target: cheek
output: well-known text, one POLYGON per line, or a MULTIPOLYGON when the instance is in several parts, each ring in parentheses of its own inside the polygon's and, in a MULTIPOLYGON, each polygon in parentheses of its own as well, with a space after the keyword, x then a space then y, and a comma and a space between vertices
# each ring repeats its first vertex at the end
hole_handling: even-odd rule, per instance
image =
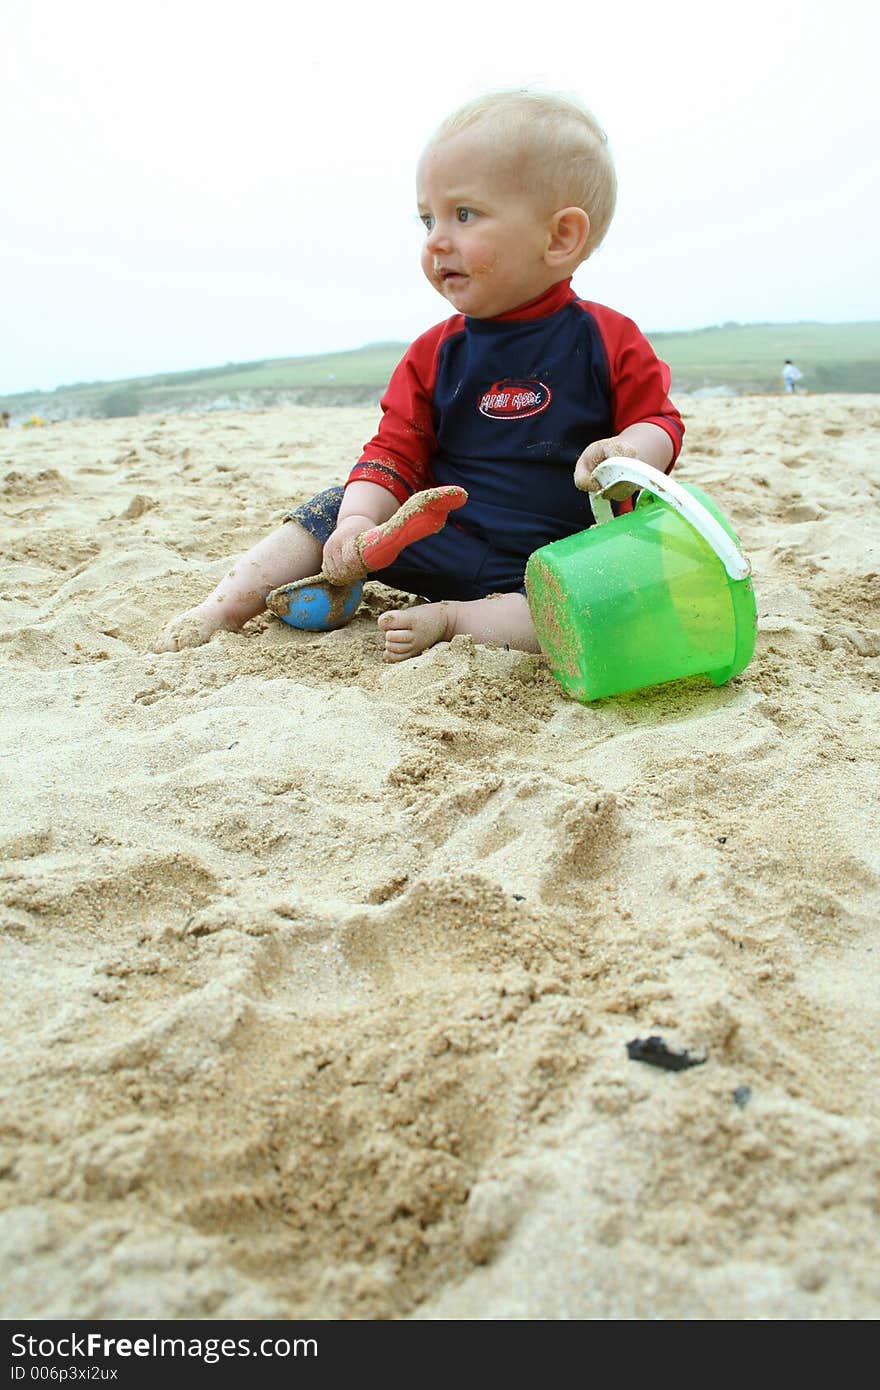
POLYGON ((420 262, 422 270, 428 279, 433 282, 433 257, 429 252, 426 244, 423 244, 420 251, 420 262))
POLYGON ((468 258, 468 265, 469 273, 473 276, 486 277, 494 273, 498 260, 498 253, 494 248, 484 247, 473 251, 468 258))
POLYGON ((495 237, 476 234, 471 236, 468 240, 465 257, 469 274, 482 278, 488 277, 494 273, 499 261, 499 253, 502 249, 495 237))

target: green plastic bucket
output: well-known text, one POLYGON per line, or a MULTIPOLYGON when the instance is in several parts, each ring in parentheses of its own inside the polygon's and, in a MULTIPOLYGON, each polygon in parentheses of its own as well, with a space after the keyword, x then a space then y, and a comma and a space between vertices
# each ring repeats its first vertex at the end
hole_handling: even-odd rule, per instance
POLYGON ((605 493, 621 481, 643 487, 634 511, 615 517, 603 496, 590 493, 597 526, 539 549, 529 558, 525 578, 528 602, 540 645, 558 682, 571 697, 586 702, 701 674, 719 686, 744 669, 754 655, 756 607, 749 563, 728 520, 706 494, 689 485, 681 485, 639 460, 623 459, 599 465, 593 474, 605 493))

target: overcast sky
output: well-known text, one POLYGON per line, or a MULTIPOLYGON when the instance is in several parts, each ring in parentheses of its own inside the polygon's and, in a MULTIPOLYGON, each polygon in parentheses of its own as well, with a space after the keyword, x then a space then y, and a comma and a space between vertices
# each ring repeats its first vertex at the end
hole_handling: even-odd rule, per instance
POLYGON ((451 311, 422 278, 417 259, 422 232, 414 211, 414 164, 427 137, 450 108, 485 90, 521 85, 576 95, 594 111, 609 135, 620 184, 618 212, 604 244, 574 277, 577 292, 626 312, 648 332, 724 322, 879 319, 880 132, 878 0, 728 0, 605 1, 450 0, 441 4, 261 0, 5 0, 0 86, 0 392, 348 348, 388 339, 407 341, 451 311))

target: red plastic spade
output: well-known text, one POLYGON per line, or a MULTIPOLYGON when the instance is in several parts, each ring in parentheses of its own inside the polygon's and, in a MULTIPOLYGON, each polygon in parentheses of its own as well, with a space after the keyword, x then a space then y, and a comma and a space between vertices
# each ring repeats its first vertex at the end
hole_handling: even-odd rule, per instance
POLYGON ((465 490, 454 486, 441 486, 419 492, 410 497, 389 520, 362 533, 357 539, 357 547, 363 561, 369 570, 381 569, 391 564, 405 547, 442 529, 450 512, 464 505, 468 495, 465 490))

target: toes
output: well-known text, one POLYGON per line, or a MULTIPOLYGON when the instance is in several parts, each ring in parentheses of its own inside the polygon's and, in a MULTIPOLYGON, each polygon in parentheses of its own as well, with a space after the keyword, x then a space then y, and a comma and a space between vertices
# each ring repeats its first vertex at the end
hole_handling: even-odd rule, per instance
POLYGON ((208 641, 216 629, 215 624, 206 624, 198 609, 178 616, 160 632, 153 650, 157 652, 179 652, 184 649, 201 645, 208 641))
POLYGON ((411 641, 395 641, 386 639, 384 654, 384 660, 394 662, 403 661, 416 654, 414 646, 411 641))
POLYGON ((160 653, 178 651, 179 647, 177 637, 174 631, 163 631, 156 640, 152 648, 153 653, 160 653))
POLYGON ((383 614, 378 617, 377 622, 378 625, 384 632, 399 625, 401 618, 400 612, 392 611, 383 614))
POLYGON ((414 654, 415 648, 415 635, 411 628, 400 628, 391 626, 390 623, 401 618, 397 613, 382 615, 391 621, 387 625, 383 625, 385 640, 385 646, 384 657, 386 661, 396 662, 405 660, 414 654))

